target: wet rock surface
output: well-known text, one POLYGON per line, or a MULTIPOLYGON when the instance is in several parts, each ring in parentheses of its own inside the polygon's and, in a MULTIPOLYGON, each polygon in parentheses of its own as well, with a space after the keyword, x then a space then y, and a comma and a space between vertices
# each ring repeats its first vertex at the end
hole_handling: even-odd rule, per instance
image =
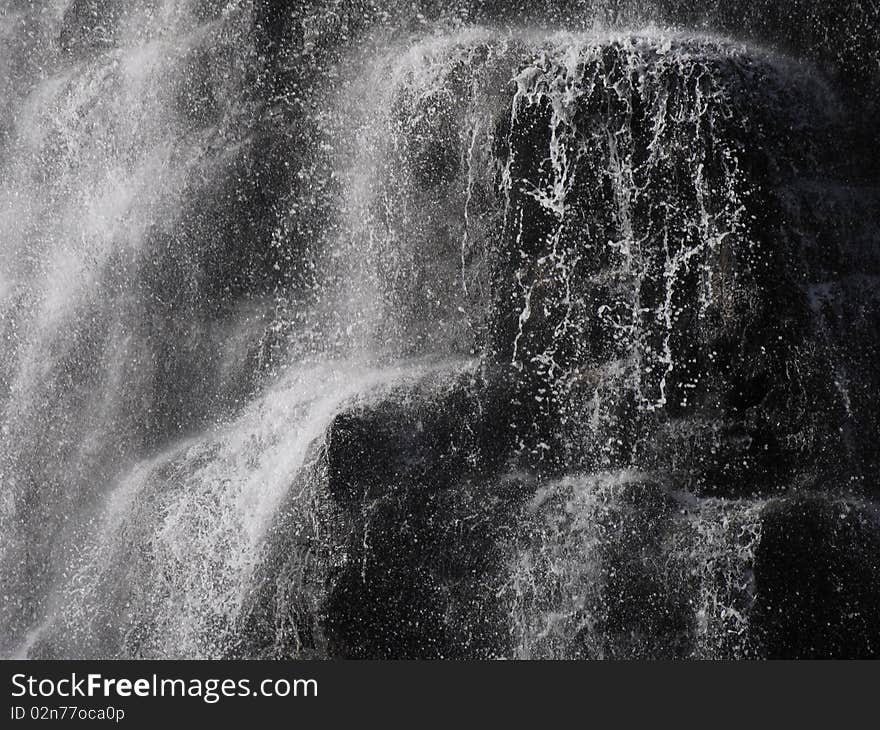
POLYGON ((0 144, 0 308, 0 589, 0 653, 36 657, 671 658, 876 657, 880 544, 876 517, 880 375, 880 201, 875 133, 879 20, 866 3, 718 3, 640 2, 274 2, 80 0, 45 9, 17 0, 0 22, 0 144))
POLYGON ((755 571, 757 594, 753 620, 755 632, 766 657, 785 659, 876 658, 880 651, 880 526, 875 509, 813 497, 793 499, 767 507, 762 520, 762 537, 756 554, 755 571))
MULTIPOLYGON (((827 515, 858 495, 871 495, 877 467, 875 408, 863 396, 876 391, 875 293, 870 283, 880 265, 872 216, 859 221, 838 195, 859 209, 874 210, 876 192, 845 184, 862 174, 845 133, 852 121, 819 79, 784 62, 721 43, 634 38, 546 50, 517 70, 512 95, 490 98, 498 112, 461 99, 474 78, 493 77, 501 58, 528 51, 484 45, 445 48, 443 59, 403 77, 400 171, 384 183, 419 205, 427 189, 447 201, 466 188, 470 227, 430 230, 433 240, 461 245, 461 276, 484 296, 458 295, 492 376, 463 385, 464 399, 413 392, 390 395, 381 405, 340 415, 329 432, 329 484, 335 499, 360 518, 350 566, 327 604, 332 647, 348 656, 457 656, 449 631, 449 589, 457 561, 500 589, 489 602, 496 641, 458 652, 582 657, 835 656, 861 650, 874 656, 872 569, 878 551, 865 521, 831 533, 827 515), (449 530, 498 508, 478 539, 447 542, 449 530), (530 512, 528 502, 548 493, 569 494, 567 503, 530 512), (519 469, 519 485, 502 496, 484 487, 519 469), (553 625, 517 624, 513 604, 553 625), (831 496, 811 502, 777 495, 805 489, 831 496), (836 575, 840 600, 816 611, 836 575), (480 125, 491 128, 490 148, 481 150, 480 125), (527 593, 508 593, 519 579, 532 583, 527 593), (826 556, 809 568, 809 545, 826 556), (494 160, 494 178, 480 172, 485 160, 494 160), (835 192, 821 205, 814 194, 818 189, 835 192), (490 432, 492 460, 479 439, 490 432), (470 253, 483 242, 483 260, 470 253), (511 567, 526 554, 529 566, 511 567)), ((455 617, 486 637, 486 613, 483 609, 455 617)), ((421 236, 417 218, 397 217, 394 223, 421 236)), ((397 292, 397 312, 418 291, 397 292)))

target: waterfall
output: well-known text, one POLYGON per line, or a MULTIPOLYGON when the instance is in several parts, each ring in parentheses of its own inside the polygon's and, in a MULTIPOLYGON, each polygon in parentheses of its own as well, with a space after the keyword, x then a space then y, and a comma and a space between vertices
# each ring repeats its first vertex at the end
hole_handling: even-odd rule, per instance
POLYGON ((863 96, 877 77, 812 46, 771 49, 758 34, 732 34, 730 19, 708 2, 703 28, 671 1, 650 12, 624 3, 535 4, 534 13, 512 19, 490 3, 451 2, 435 13, 395 3, 310 3, 297 10, 270 2, 60 0, 46 5, 13 1, 0 20, 0 89, 11 103, 0 115, 0 536, 0 653, 31 658, 397 658, 749 658, 767 656, 875 656, 880 648, 880 528, 876 504, 880 377, 880 197, 863 96))

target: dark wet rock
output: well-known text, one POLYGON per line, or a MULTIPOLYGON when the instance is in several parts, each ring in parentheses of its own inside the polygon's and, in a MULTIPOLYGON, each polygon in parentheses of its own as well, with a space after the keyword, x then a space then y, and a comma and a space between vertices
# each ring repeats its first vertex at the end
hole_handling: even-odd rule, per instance
MULTIPOLYGON (((400 88, 393 173, 381 184, 407 200, 384 224, 408 232, 409 268, 392 276, 394 313, 405 312, 403 333, 429 333, 438 320, 417 305, 423 284, 406 273, 432 271, 434 291, 446 291, 440 311, 468 317, 475 348, 484 347, 483 376, 444 393, 407 389, 338 416, 329 433, 328 460, 330 493, 354 518, 353 538, 328 604, 329 644, 345 656, 421 656, 530 651, 562 656, 665 657, 777 654, 770 630, 748 624, 754 594, 749 573, 758 536, 750 499, 804 485, 846 492, 866 486, 877 468, 875 413, 866 396, 877 390, 876 307, 870 284, 856 283, 858 269, 870 279, 880 270, 874 226, 853 220, 850 207, 833 202, 818 216, 811 185, 836 186, 859 166, 839 142, 847 123, 822 81, 786 62, 710 41, 688 41, 661 48, 653 39, 636 37, 583 48, 577 69, 549 53, 533 63, 516 97, 493 98, 491 156, 468 168, 473 120, 460 88, 477 73, 492 75, 482 48, 455 50, 439 85, 400 88), (511 643, 518 629, 472 615, 486 636, 509 636, 463 649, 449 634, 456 572, 461 564, 501 586, 509 579, 496 556, 530 555, 529 580, 536 580, 528 610, 553 621, 564 615, 566 639, 511 643), (601 510, 585 496, 593 486, 558 487, 595 522, 575 528, 566 501, 544 515, 552 528, 521 513, 524 498, 562 474, 631 469, 651 476, 597 493, 601 510), (477 542, 471 533, 450 537, 463 495, 500 506, 477 542), (441 227, 465 184, 474 228, 441 227), (516 468, 530 475, 508 499, 488 486, 516 468), (486 246, 482 279, 467 256, 475 240, 486 246), (581 588, 578 559, 594 566, 595 590, 581 588), (558 584, 554 554, 571 570, 570 583, 558 584), (462 279, 485 285, 470 299, 459 290, 462 279), (478 170, 495 160, 494 191, 478 170), (689 563, 717 550, 706 567, 689 563), (706 499, 690 516, 694 494, 706 499), (589 559, 576 551, 589 544, 589 559)), ((765 576, 777 543, 771 517, 757 572, 765 576)), ((873 210, 872 190, 847 192, 864 210, 873 210)))
POLYGON ((663 543, 671 531, 671 522, 677 506, 674 500, 656 485, 635 483, 623 487, 619 505, 602 516, 602 530, 606 537, 601 548, 602 559, 606 566, 606 578, 595 611, 600 617, 593 629, 594 635, 582 646, 588 656, 596 634, 605 637, 600 649, 604 658, 685 658, 691 650, 694 612, 688 597, 692 594, 685 580, 671 580, 663 543))
POLYGON ((504 370, 480 370, 469 368, 460 373, 427 376, 412 384, 405 384, 386 392, 374 393, 340 413, 329 428, 325 446, 328 469, 328 489, 341 506, 357 509, 381 496, 392 486, 430 485, 430 491, 440 491, 459 486, 463 480, 483 480, 492 478, 509 465, 516 446, 507 423, 515 418, 518 405, 509 401, 510 391, 504 370))
POLYGON ((512 515, 529 493, 513 479, 498 478, 504 434, 492 431, 495 421, 482 419, 494 410, 484 395, 493 389, 476 387, 481 382, 472 372, 456 376, 431 377, 412 386, 370 396, 366 403, 342 412, 333 422, 326 443, 328 491, 345 510, 352 529, 346 541, 345 562, 336 569, 325 610, 328 646, 331 654, 353 658, 437 658, 490 657, 507 653, 508 634, 502 607, 495 597, 504 545, 513 528, 512 515))
POLYGON ((458 45, 400 77, 390 117, 389 163, 377 171, 375 238, 386 241, 375 250, 389 313, 379 336, 391 346, 431 351, 440 341, 462 352, 482 352, 488 366, 507 373, 512 414, 504 425, 523 464, 551 471, 634 467, 673 472, 700 493, 734 496, 778 491, 788 482, 809 485, 841 471, 868 485, 880 466, 874 441, 876 411, 863 396, 877 389, 876 299, 870 283, 880 270, 872 189, 845 184, 861 176, 862 161, 851 148, 853 119, 824 81, 806 68, 728 43, 680 38, 671 40, 633 35, 582 45, 575 65, 560 50, 486 44, 458 45), (813 189, 839 189, 848 202, 828 201, 819 216, 813 189), (830 292, 850 316, 828 316, 822 292, 830 292), (503 72, 513 66, 517 93, 503 72), (866 211, 854 219, 853 205, 866 211))
POLYGON ((762 520, 761 541, 754 561, 757 596, 752 621, 753 630, 766 657, 791 659, 872 658, 880 657, 880 524, 875 509, 866 509, 853 504, 815 497, 788 500, 773 504, 765 510, 762 520))
MULTIPOLYGON (((15 0, 16 26, 1 26, 15 55, 0 86, 17 106, 30 91, 45 95, 46 118, 23 118, 38 150, 22 158, 23 184, 47 196, 29 215, 64 222, 92 194, 95 160, 122 179, 133 204, 107 195, 107 231, 81 227, 85 296, 37 349, 41 377, 15 371, 30 331, 13 332, 3 396, 21 395, 3 467, 15 476, 7 589, 16 596, 1 618, 14 646, 53 606, 48 592, 72 566, 57 533, 75 510, 127 475, 128 464, 158 458, 121 519, 122 540, 101 554, 87 598, 70 613, 77 636, 59 622, 32 647, 32 656, 199 651, 230 657, 787 657, 876 656, 880 543, 874 513, 850 494, 876 494, 880 421, 880 324, 875 131, 877 35, 864 3, 799 2, 797 19, 788 3, 736 2, 711 6, 711 27, 779 41, 800 60, 785 59, 739 44, 669 33, 520 38, 437 34, 416 55, 382 61, 398 85, 366 90, 391 102, 366 122, 382 121, 374 168, 341 169, 345 135, 356 137, 345 103, 361 79, 342 57, 371 29, 392 39, 469 20, 591 23, 593 3, 395 2, 259 0, 232 8, 219 0, 185 3, 173 24, 136 22, 159 7, 155 1, 73 0, 58 20, 38 21, 32 3, 15 0), (252 515, 225 503, 230 485, 201 468, 224 455, 240 465, 235 447, 198 437, 249 399, 290 331, 307 319, 313 299, 332 309, 334 296, 315 291, 317 264, 327 252, 376 274, 358 295, 384 309, 369 336, 382 356, 473 357, 474 366, 370 392, 342 408, 289 485, 263 545, 235 543, 252 515), (375 186, 373 206, 348 211, 342 177, 375 186), (807 488, 833 497, 777 500, 757 518, 766 497, 807 488), (137 181, 164 169, 155 200, 142 201, 137 181), (222 607, 197 603, 217 587, 230 589, 222 607), (193 443, 171 459, 161 453, 185 434, 193 443), (117 108, 132 81, 137 109, 117 108), (846 42, 826 43, 836 25, 848 27, 846 42), (91 238, 97 251, 115 251, 93 271, 91 238), (216 545, 238 545, 233 569, 216 545), (177 624, 176 608, 199 608, 177 624)), ((675 0, 653 3, 651 17, 700 25, 704 11, 675 0)), ((642 25, 644 3, 620 2, 598 13, 612 23, 642 25)), ((14 159, 17 119, 0 113, 0 153, 14 159)), ((50 261, 42 250, 27 250, 21 260, 50 261)))
MULTIPOLYGON (((709 43, 684 42, 665 52, 649 40, 637 38, 584 49, 577 70, 551 58, 531 67, 510 125, 502 115, 496 135, 511 184, 492 277, 495 291, 488 324, 491 357, 517 365, 523 447, 532 461, 553 468, 638 465, 677 470, 695 439, 705 444, 686 460, 692 487, 703 492, 732 495, 776 490, 787 480, 809 481, 842 470, 862 478, 864 470, 877 470, 873 417, 866 408, 855 418, 842 379, 867 393, 874 385, 876 354, 846 350, 850 337, 829 329, 815 316, 813 288, 816 282, 845 280, 848 256, 860 257, 872 273, 880 265, 875 246, 854 243, 849 218, 831 215, 794 227, 793 217, 806 218, 814 203, 793 189, 818 176, 829 184, 850 170, 837 140, 846 137, 836 104, 819 82, 781 63, 709 43), (825 250, 834 263, 815 261, 816 250, 825 250), (597 394, 601 394, 603 414, 595 413, 597 394), (861 465, 852 463, 850 452, 860 453, 861 465)), ((871 293, 848 290, 848 307, 874 307, 871 293)))
POLYGON ((430 483, 431 490, 443 490, 454 484, 479 463, 479 446, 476 441, 477 413, 478 403, 465 383, 447 393, 430 394, 408 391, 389 394, 379 402, 349 409, 336 417, 327 436, 328 483, 331 494, 342 505, 359 506, 382 496, 387 487, 430 483))
POLYGON ((355 520, 355 528, 348 546, 346 564, 334 577, 333 588, 326 605, 326 627, 331 655, 353 658, 487 658, 507 654, 507 626, 501 607, 494 598, 497 588, 496 564, 504 555, 497 549, 507 528, 506 504, 486 488, 465 484, 454 490, 432 492, 429 479, 422 485, 395 488, 385 496, 366 504, 355 520))

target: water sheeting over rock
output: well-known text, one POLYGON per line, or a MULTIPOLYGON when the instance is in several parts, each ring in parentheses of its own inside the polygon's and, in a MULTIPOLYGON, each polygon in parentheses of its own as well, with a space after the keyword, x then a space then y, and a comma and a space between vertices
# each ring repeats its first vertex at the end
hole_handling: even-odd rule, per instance
MULTIPOLYGON (((655 26, 649 19, 699 24, 677 2, 658 2, 653 16, 635 3, 530 3, 529 12, 466 2, 412 8, 366 3, 305 4, 75 0, 35 13, 22 2, 0 24, 11 111, 0 111, 0 264, 0 403, 2 653, 41 657, 184 657, 709 658, 878 655, 878 410, 880 387, 880 201, 863 93, 872 87, 870 21, 862 7, 811 13, 847 34, 835 48, 818 49, 805 25, 790 24, 788 55, 760 47, 756 4, 740 3, 749 41, 655 26), (602 18, 633 27, 598 27, 602 18)), ((706 8, 713 31, 729 30, 733 10, 706 8)))

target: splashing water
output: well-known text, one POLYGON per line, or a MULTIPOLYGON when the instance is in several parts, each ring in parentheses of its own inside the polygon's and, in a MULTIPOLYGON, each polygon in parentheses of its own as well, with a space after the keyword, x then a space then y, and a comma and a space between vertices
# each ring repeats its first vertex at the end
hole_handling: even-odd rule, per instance
POLYGON ((522 658, 625 658, 640 657, 741 658, 750 656, 748 618, 755 592, 751 569, 760 532, 761 501, 702 500, 666 493, 641 475, 633 473, 607 473, 578 478, 569 477, 540 489, 530 504, 529 535, 512 559, 505 594, 515 621, 515 654, 522 658))
MULTIPOLYGON (((85 547, 69 580, 60 589, 54 618, 42 630, 51 649, 69 655, 157 657, 167 656, 223 658, 231 652, 255 574, 272 543, 268 538, 280 509, 285 511, 286 530, 293 530, 298 539, 313 541, 315 550, 325 550, 323 530, 332 513, 316 463, 321 456, 315 445, 344 404, 357 395, 431 370, 424 364, 376 369, 365 363, 343 362, 293 368, 228 424, 219 425, 201 437, 189 439, 133 469, 109 493, 91 531, 96 537, 85 547)), ((33 651, 41 651, 35 637, 28 638, 33 651)))
MULTIPOLYGON (((817 67, 739 41, 668 29, 566 31, 466 26, 448 20, 413 35, 363 29, 343 10, 269 11, 273 3, 144 2, 89 11, 89 3, 58 2, 41 14, 20 3, 0 24, 12 111, 0 114, 0 332, 0 532, 1 652, 26 657, 181 657, 464 656, 532 658, 749 657, 799 652, 798 638, 774 644, 773 603, 788 591, 786 556, 824 551, 837 585, 873 585, 878 377, 878 198, 869 163, 855 155, 861 132, 841 92, 817 67), (781 515, 810 548, 764 529, 769 515, 781 515)), ((845 608, 872 626, 872 593, 845 608)), ((846 638, 833 652, 870 653, 870 640, 846 638)))

